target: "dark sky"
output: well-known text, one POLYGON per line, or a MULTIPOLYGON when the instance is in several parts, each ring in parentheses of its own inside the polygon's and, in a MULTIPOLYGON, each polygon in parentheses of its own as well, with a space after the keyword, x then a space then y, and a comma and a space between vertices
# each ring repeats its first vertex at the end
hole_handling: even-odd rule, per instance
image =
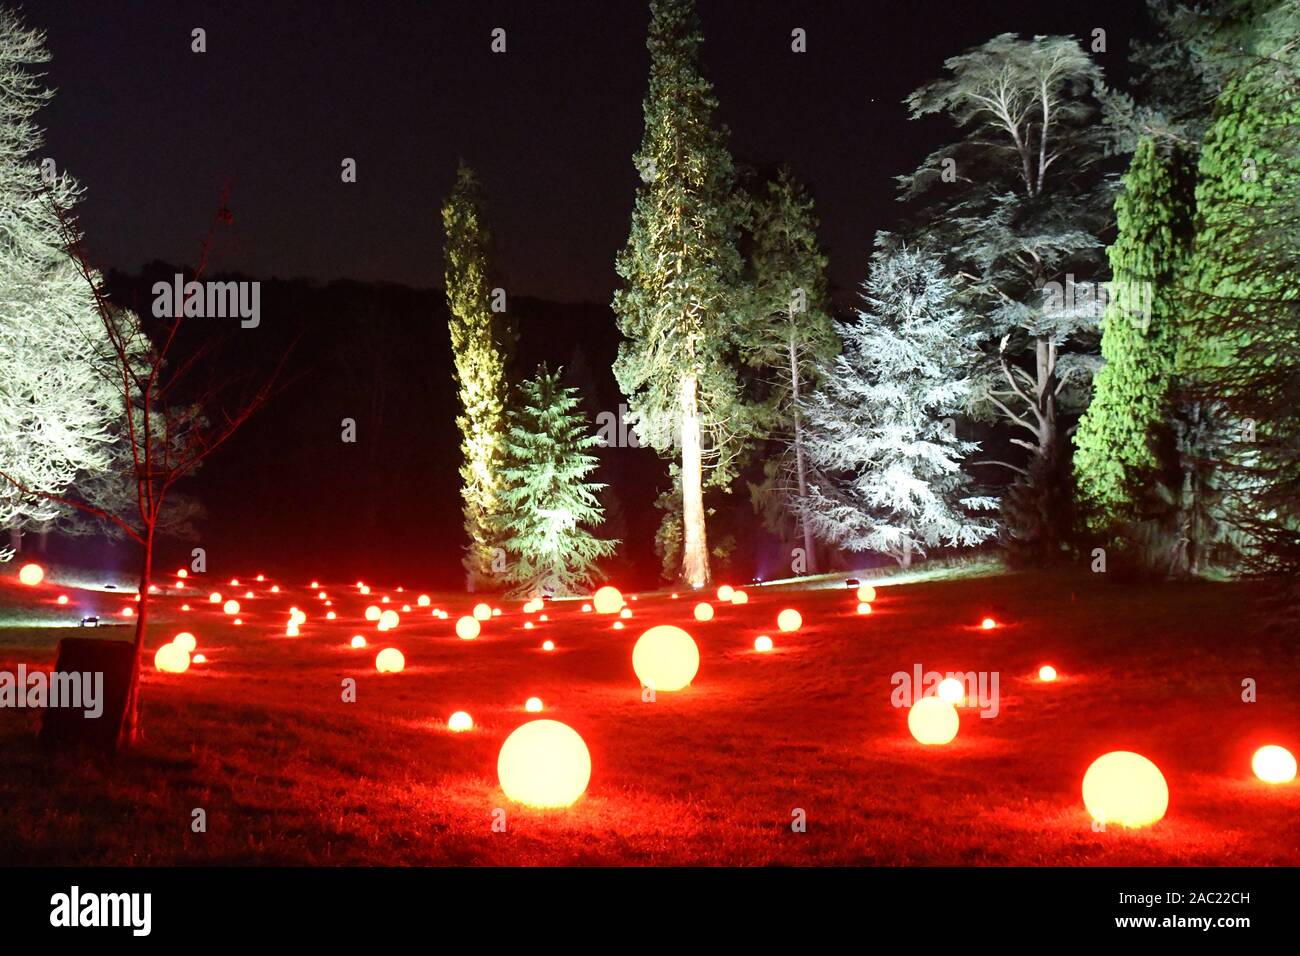
MULTIPOLYGON (((99 264, 132 270, 151 258, 191 262, 227 179, 236 222, 213 268, 267 276, 388 280, 425 287, 441 283, 439 208, 460 155, 477 167, 485 183, 503 271, 513 295, 607 302, 614 284, 613 257, 626 236, 636 177, 630 158, 639 143, 648 58, 644 44, 649 9, 643 0, 404 2, 232 2, 39 0, 25 5, 28 22, 47 30, 57 98, 40 116, 48 131, 47 153, 89 190, 80 215, 99 264), (342 158, 358 160, 358 183, 340 183, 342 158), (191 53, 190 30, 206 28, 208 53, 191 53), (490 31, 507 30, 508 53, 490 53, 490 31)), ((1000 32, 1090 34, 1098 26, 1108 31, 1107 72, 1123 75, 1130 34, 1143 24, 1141 0, 1000 2, 701 0, 707 74, 715 84, 737 158, 754 162, 790 161, 815 190, 835 285, 857 285, 875 229, 892 225, 895 175, 909 171, 947 132, 942 123, 909 123, 900 100, 914 87, 939 73, 944 59, 1000 32), (810 51, 798 56, 789 50, 791 28, 806 28, 810 51)))

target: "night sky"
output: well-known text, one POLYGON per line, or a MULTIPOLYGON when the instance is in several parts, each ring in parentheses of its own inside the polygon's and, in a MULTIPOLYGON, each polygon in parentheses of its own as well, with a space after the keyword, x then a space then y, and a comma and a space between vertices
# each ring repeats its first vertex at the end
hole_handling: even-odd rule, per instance
MULTIPOLYGON (((213 267, 262 276, 387 280, 425 288, 441 284, 439 209, 461 155, 478 169, 485 184, 501 269, 511 293, 562 301, 608 302, 615 280, 613 257, 625 239, 637 176, 630 158, 640 142, 648 57, 644 46, 649 7, 641 0, 594 2, 315 2, 306 4, 149 2, 111 4, 45 0, 25 5, 27 20, 47 31, 57 98, 40 116, 48 131, 47 151, 88 189, 80 216, 99 264, 132 271, 151 259, 191 263, 224 183, 230 180, 234 226, 213 267), (508 53, 489 52, 490 31, 499 25, 507 30, 508 53), (358 160, 358 183, 339 182, 343 157, 358 160), (191 53, 190 30, 206 28, 208 53, 191 53)), ((1130 35, 1144 24, 1141 0, 1098 2, 702 2, 706 70, 716 87, 736 158, 755 163, 789 161, 814 188, 834 285, 844 290, 861 282, 873 235, 897 214, 892 176, 910 171, 948 132, 943 121, 909 122, 900 100, 917 85, 939 74, 943 60, 1002 31, 1089 34, 1096 26, 1108 30, 1107 74, 1123 76, 1130 35), (790 53, 790 30, 807 29, 809 53, 790 53)))

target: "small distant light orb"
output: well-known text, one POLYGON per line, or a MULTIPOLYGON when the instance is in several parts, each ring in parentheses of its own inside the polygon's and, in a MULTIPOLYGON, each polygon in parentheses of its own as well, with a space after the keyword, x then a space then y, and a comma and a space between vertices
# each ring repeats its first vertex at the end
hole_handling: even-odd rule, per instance
POLYGON ((625 626, 623 620, 617 620, 613 625, 613 629, 618 630, 622 630, 625 626))
POLYGON ((857 590, 857 595, 859 602, 870 604, 876 600, 876 591, 874 587, 869 585, 862 585, 857 590))
POLYGON ((716 592, 716 596, 719 601, 726 602, 730 602, 734 595, 734 590, 732 586, 724 584, 719 587, 716 592))
POLYGON ((315 589, 319 587, 319 582, 315 580, 313 580, 310 585, 311 589, 315 589))
POLYGON ((238 601, 233 599, 229 599, 223 605, 223 612, 228 615, 234 615, 238 613, 240 609, 240 605, 238 601))
POLYGON ((278 585, 273 585, 270 589, 272 593, 279 593, 280 589, 278 585))
POLYGON ((325 591, 319 591, 317 597, 319 600, 323 600, 327 599, 328 595, 325 591))
POLYGON ((572 805, 585 791, 590 780, 591 764, 589 749, 578 733, 563 723, 546 719, 529 721, 511 733, 502 746, 498 760, 498 777, 503 790, 509 799, 537 808, 560 808, 572 805))
POLYGON ((543 642, 542 647, 543 650, 549 652, 554 650, 555 646, 554 642, 551 640, 547 640, 543 642))
POLYGON ((404 655, 397 648, 389 647, 381 650, 377 655, 375 661, 376 670, 380 673, 398 673, 404 670, 405 664, 404 655))
POLYGON ((290 637, 295 638, 300 636, 299 625, 291 621, 286 628, 286 637, 290 637))
POLYGON ((207 662, 206 656, 201 653, 197 653, 191 659, 192 664, 203 664, 207 662))
POLYGON ((354 635, 351 639, 350 643, 352 648, 358 649, 366 647, 367 642, 365 637, 362 635, 354 635))
POLYGON ((155 655, 154 662, 156 670, 165 673, 184 673, 190 665, 191 661, 189 653, 174 644, 170 643, 159 648, 155 655))
POLYGON ((378 621, 378 628, 381 630, 390 630, 396 628, 401 621, 397 612, 390 609, 382 612, 378 621))
POLYGON ((736 589, 731 599, 733 605, 744 605, 748 603, 749 598, 747 593, 742 589, 736 589))
POLYGON ((581 611, 585 613, 592 612, 593 609, 591 603, 584 603, 581 607, 581 611))
POLYGON ((502 612, 500 608, 493 607, 491 613, 493 617, 497 617, 501 616, 502 612))
POLYGON ((457 733, 469 731, 473 729, 473 721, 470 715, 464 711, 457 711, 449 717, 447 724, 449 730, 457 733))
POLYGON ((937 688, 937 694, 940 699, 955 706, 959 705, 965 700, 965 688, 961 681, 955 678, 949 677, 941 681, 937 688))
POLYGON ((630 608, 625 607, 620 610, 619 614, 620 618, 624 619, 628 619, 632 617, 633 613, 630 608))
POLYGON ((326 617, 327 620, 336 620, 336 612, 332 611, 327 612, 326 617))
POLYGON ((1040 680, 1044 682, 1052 682, 1056 680, 1058 675, 1056 669, 1050 665, 1043 665, 1039 670, 1038 675, 1040 680))
POLYGON ((220 593, 216 592, 212 592, 209 596, 210 603, 216 604, 222 602, 222 597, 220 593))
POLYGON ((390 603, 390 599, 388 595, 383 595, 381 598, 381 603, 386 604, 390 603))
POLYGON ((255 596, 253 591, 248 591, 244 594, 245 599, 253 599, 255 596))
POLYGON ((981 623, 981 628, 985 630, 990 630, 996 628, 997 623, 992 617, 985 617, 981 623))
POLYGON ((463 616, 457 620, 455 628, 457 634, 461 639, 470 640, 478 637, 481 630, 481 626, 479 620, 472 616, 463 616))
POLYGON ((183 581, 178 580, 173 583, 173 587, 178 590, 184 587, 183 581))
POLYGON ((190 605, 187 603, 181 605, 181 610, 187 612, 190 610, 190 605))
POLYGON ((678 593, 675 592, 670 595, 671 599, 677 600, 679 597, 678 593))
POLYGON ((1166 781, 1158 767, 1146 757, 1130 751, 1114 751, 1097 758, 1089 767, 1083 779, 1082 794, 1085 806, 1094 820, 1104 824, 1115 824, 1129 828, 1137 828, 1154 824, 1163 818, 1167 809, 1169 795, 1166 781))
POLYGON ((543 701, 538 697, 529 697, 525 704, 525 708, 526 712, 535 713, 543 711, 543 701))
POLYGON ((492 614, 492 609, 487 603, 479 603, 473 608, 472 615, 477 621, 485 621, 491 618, 492 614))
POLYGON ((255 579, 259 582, 264 582, 265 578, 263 574, 258 574, 255 579))
POLYGON ((130 617, 134 616, 134 609, 128 606, 122 609, 121 616, 126 617, 130 617))
POLYGON ((714 616, 714 608, 707 602, 699 602, 694 609, 694 616, 697 621, 705 622, 711 620, 714 616))
POLYGON ((860 602, 857 606, 856 610, 859 615, 867 615, 872 613, 872 607, 870 603, 866 602, 860 602))
POLYGON ((380 620, 381 610, 377 605, 370 605, 365 609, 364 614, 365 619, 372 622, 380 620))
POLYGON ((773 650, 774 645, 770 636, 766 635, 761 635, 755 639, 754 645, 754 649, 759 652, 768 652, 773 650))
POLYGON ((643 686, 659 691, 672 692, 687 687, 696 676, 700 664, 699 649, 691 635, 681 628, 671 625, 657 625, 644 632, 634 646, 632 658, 633 670, 643 686))
POLYGON ((909 711, 907 720, 909 730, 914 738, 923 745, 944 745, 954 740, 959 728, 959 718, 957 710, 951 703, 936 696, 922 698, 914 703, 909 711))
POLYGON ((1297 761, 1294 755, 1285 748, 1277 745, 1266 745, 1255 752, 1252 758, 1252 768, 1255 774, 1261 781, 1272 784, 1282 784, 1292 782, 1297 776, 1297 761))
POLYGON ((233 588, 239 586, 239 581, 236 577, 230 580, 230 584, 233 588))
POLYGON ((792 608, 788 608, 783 610, 779 613, 777 621, 779 629, 784 632, 791 632, 796 631, 802 626, 802 616, 798 610, 792 608))
POLYGON ((372 592, 368 585, 361 584, 363 585, 359 585, 359 590, 362 595, 368 595, 372 592))
POLYGON ((593 596, 593 604, 596 612, 602 614, 613 614, 622 609, 624 602, 621 592, 613 586, 607 585, 598 589, 593 596))
POLYGON ((534 628, 534 623, 531 621, 526 621, 524 624, 524 629, 529 630, 534 628))
POLYGON ((180 632, 172 639, 172 643, 188 653, 193 653, 197 646, 197 641, 194 635, 188 632, 180 632))
POLYGON ((549 619, 547 614, 544 613, 539 616, 538 620, 542 622, 547 622, 549 619))
POLYGON ((235 617, 232 623, 236 626, 241 626, 243 622, 241 618, 235 617))
POLYGON ((430 606, 431 602, 429 595, 425 594, 420 594, 417 599, 417 605, 420 607, 426 607, 430 606))
POLYGON ((307 617, 305 613, 295 607, 290 609, 290 622, 296 625, 300 625, 306 623, 307 617))
POLYGON ((57 599, 57 603, 60 605, 66 605, 69 603, 69 599, 67 595, 60 595, 57 599))
POLYGON ((188 575, 188 571, 183 568, 177 570, 176 575, 179 578, 186 578, 188 575))

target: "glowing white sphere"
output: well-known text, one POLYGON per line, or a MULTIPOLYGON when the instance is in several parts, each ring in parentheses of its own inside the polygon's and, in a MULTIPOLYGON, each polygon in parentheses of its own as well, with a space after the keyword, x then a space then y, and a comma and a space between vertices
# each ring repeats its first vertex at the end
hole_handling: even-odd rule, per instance
POLYGON ((621 592, 613 586, 607 585, 598 589, 593 596, 593 604, 597 613, 606 614, 613 614, 622 609, 624 602, 621 592))
POLYGON ((860 615, 872 614, 872 607, 870 603, 862 602, 857 605, 856 611, 860 615))
POLYGON ((1058 675, 1056 669, 1050 665, 1043 665, 1039 670, 1038 675, 1040 680, 1044 682, 1052 682, 1056 680, 1058 675))
POLYGON ((908 714, 908 727, 914 738, 923 745, 945 745, 955 738, 959 728, 959 716, 952 704, 936 696, 922 698, 914 703, 908 714))
POLYGON ((417 606, 424 607, 430 606, 431 600, 427 594, 420 594, 417 599, 417 606))
POLYGON ((694 609, 694 616, 697 621, 705 622, 711 620, 714 616, 714 608, 708 602, 699 602, 694 609))
POLYGON ((359 649, 365 647, 367 643, 366 638, 361 635, 354 635, 351 639, 351 647, 359 649))
POLYGON ((990 630, 996 628, 997 623, 992 617, 986 617, 981 622, 981 628, 985 630, 990 630))
POLYGON ((473 617, 479 621, 486 621, 492 617, 492 609, 487 603, 480 603, 475 605, 472 611, 473 617))
POLYGON ((748 595, 744 590, 738 589, 733 592, 731 602, 735 605, 743 605, 748 603, 748 595))
POLYGON ((191 664, 190 654, 185 650, 171 643, 159 647, 155 655, 154 662, 156 670, 166 673, 184 673, 191 664))
POLYGON ((857 595, 859 602, 870 604, 876 600, 876 592, 875 588, 869 585, 862 585, 857 590, 857 595))
POLYGON ((237 600, 229 599, 223 605, 223 610, 226 615, 234 615, 238 613, 240 609, 240 604, 237 600))
POLYGON ((777 621, 779 629, 784 632, 791 632, 796 631, 802 626, 802 616, 798 610, 792 608, 788 608, 783 610, 779 613, 777 621))
POLYGON ((378 630, 385 631, 393 629, 398 626, 400 619, 397 612, 390 609, 382 612, 378 620, 377 624, 378 630))
POLYGON ((550 640, 543 641, 542 648, 543 650, 549 652, 554 650, 555 646, 554 642, 550 640))
POLYGON ((217 592, 212 592, 209 596, 210 603, 217 604, 221 602, 222 598, 221 594, 217 592))
POLYGON ((718 601, 730 602, 735 594, 734 590, 732 586, 724 584, 717 589, 716 594, 718 601))
POLYGON ((634 672, 644 686, 660 691, 673 692, 688 686, 697 674, 700 661, 698 646, 686 631, 673 625, 657 625, 644 632, 634 646, 632 658, 634 672))
POLYGON ((591 762, 588 748, 578 733, 563 723, 547 719, 540 719, 526 723, 511 733, 502 746, 498 760, 498 777, 503 790, 509 799, 537 808, 558 808, 570 806, 585 792, 591 776, 591 762))
POLYGON ((1286 748, 1276 745, 1266 745, 1255 752, 1252 759, 1252 768, 1258 779, 1271 784, 1281 784, 1290 782, 1297 777, 1297 760, 1286 748))
POLYGON ((178 647, 188 653, 193 653, 197 646, 197 641, 194 635, 188 632, 180 632, 172 639, 172 644, 178 647))
POLYGON ((375 661, 376 670, 380 673, 398 673, 404 670, 405 664, 404 656, 399 649, 389 647, 381 650, 377 655, 375 661))
POLYGON ((543 701, 538 697, 529 697, 525 704, 525 711, 532 713, 541 712, 543 708, 543 701))
POLYGON ((20 569, 18 577, 20 583, 24 585, 33 587, 38 585, 43 581, 45 573, 43 567, 38 564, 30 563, 25 565, 20 569))
POLYGON ((526 621, 523 626, 525 630, 533 629, 535 624, 531 621, 526 621))
POLYGON ((471 717, 466 711, 457 711, 450 716, 447 723, 448 729, 453 732, 465 732, 473 729, 473 722, 471 717))
POLYGON ((1158 767, 1146 757, 1127 751, 1114 751, 1097 758, 1090 766, 1085 774, 1082 785, 1083 801, 1090 815, 1098 822, 1136 828, 1157 823, 1166 813, 1169 796, 1166 782, 1158 767))
POLYGON ((456 633, 461 639, 470 640, 477 638, 480 635, 481 627, 479 620, 472 616, 463 616, 457 620, 455 627, 456 633))
POLYGON ((207 660, 204 654, 198 653, 199 654, 194 654, 191 660, 193 664, 201 664, 206 663, 207 660))
POLYGON ((955 706, 961 704, 965 698, 965 688, 961 681, 950 677, 941 681, 937 688, 937 694, 939 698, 955 706))
POLYGON ((365 610, 364 615, 366 620, 372 622, 378 621, 382 613, 380 607, 376 605, 370 605, 365 610))
POLYGON ((620 610, 619 614, 620 618, 624 619, 628 619, 632 617, 633 613, 630 608, 625 607, 620 610))
POLYGON ((584 603, 581 608, 581 612, 587 613, 592 612, 593 609, 591 603, 584 603))
POLYGON ((754 646, 755 650, 759 652, 768 652, 772 650, 774 646, 772 639, 766 635, 761 635, 755 639, 754 646))

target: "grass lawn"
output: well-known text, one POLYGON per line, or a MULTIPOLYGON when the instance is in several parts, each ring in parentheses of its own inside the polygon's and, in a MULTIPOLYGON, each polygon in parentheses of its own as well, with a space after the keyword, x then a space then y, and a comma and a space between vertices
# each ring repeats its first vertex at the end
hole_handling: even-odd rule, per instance
MULTIPOLYGON (((1126 586, 1089 576, 997 574, 882 586, 872 615, 858 616, 852 590, 751 588, 747 606, 720 605, 714 621, 696 624, 689 595, 641 594, 625 630, 569 601, 547 606, 548 621, 526 631, 518 602, 505 602, 477 641, 459 640, 452 626, 472 605, 465 595, 431 595, 449 621, 416 607, 386 636, 361 617, 368 599, 351 586, 325 584, 339 617, 331 623, 312 589, 205 583, 158 599, 142 692, 145 738, 137 751, 114 760, 41 753, 32 711, 0 710, 0 864, 1015 864, 1019 865, 1300 864, 1300 783, 1270 787, 1252 777, 1249 757, 1266 742, 1300 751, 1300 657, 1294 636, 1252 625, 1249 590, 1229 584, 1126 586), (585 738, 594 765, 588 792, 568 811, 534 811, 507 801, 496 780, 496 757, 505 736, 528 718, 523 701, 533 695, 585 738), (906 710, 891 706, 891 674, 923 670, 998 672, 1000 699, 996 718, 963 707, 960 733, 948 747, 922 747, 907 733, 906 710), (1118 749, 1139 751, 1161 767, 1170 790, 1169 814, 1152 829, 1094 832, 1080 796, 1081 777, 1094 757, 1118 749), (629 660, 636 636, 655 623, 678 623, 695 635, 703 661, 691 688, 644 704, 629 660), (178 676, 154 672, 152 650, 184 628, 209 660, 178 676), (407 657, 404 674, 377 675, 375 652, 396 645, 407 657), (241 598, 242 627, 205 600, 210 587, 241 598), (774 619, 788 605, 804 612, 802 630, 781 635, 774 619), (468 710, 477 727, 464 735, 447 732, 445 721, 456 710, 468 710), (297 639, 284 637, 290 604, 311 616, 297 639), (206 809, 208 832, 191 833, 192 809, 206 809), (358 700, 342 703, 341 682, 356 677, 358 700), (1241 701, 1245 678, 1257 681, 1258 703, 1241 701), (1054 685, 1036 679, 1044 662, 1062 674, 1054 685), (777 642, 768 655, 751 649, 762 632, 777 642), (807 832, 790 830, 795 807, 806 811, 807 832), (495 808, 506 809, 507 831, 493 832, 495 808), (350 649, 352 634, 366 635, 370 648, 350 649), (988 614, 1002 625, 988 632, 977 625, 988 614)), ((91 607, 115 615, 129 597, 49 585, 22 591, 10 579, 0 584, 0 670, 51 665, 59 637, 81 632, 50 626, 91 607)), ((417 596, 389 590, 393 609, 417 596)), ((97 634, 128 637, 125 627, 97 634)))

